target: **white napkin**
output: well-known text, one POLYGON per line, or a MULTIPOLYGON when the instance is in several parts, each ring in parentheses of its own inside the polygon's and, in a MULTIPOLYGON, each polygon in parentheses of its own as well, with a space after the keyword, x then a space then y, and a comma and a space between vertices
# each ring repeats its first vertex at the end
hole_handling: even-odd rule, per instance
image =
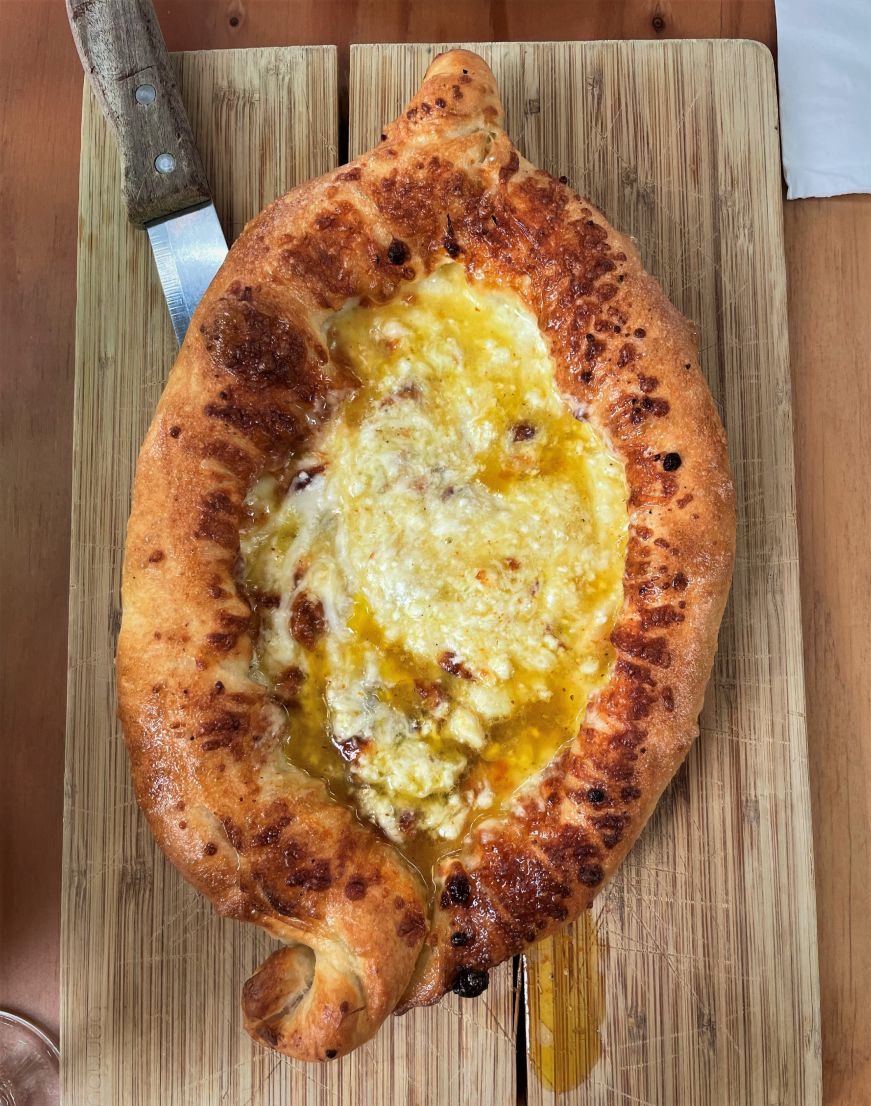
POLYGON ((782 154, 788 198, 823 197, 856 192, 871 192, 871 0, 776 0, 782 154))

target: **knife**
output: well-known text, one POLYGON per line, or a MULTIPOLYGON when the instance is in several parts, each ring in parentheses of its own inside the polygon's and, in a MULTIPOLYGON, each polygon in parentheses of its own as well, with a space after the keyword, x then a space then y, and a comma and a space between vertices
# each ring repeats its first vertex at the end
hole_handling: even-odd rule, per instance
POLYGON ((181 344, 198 303, 227 254, 227 244, 216 213, 205 172, 179 92, 151 0, 66 0, 70 25, 87 77, 116 135, 122 163, 122 190, 130 221, 146 228, 177 340, 181 344))

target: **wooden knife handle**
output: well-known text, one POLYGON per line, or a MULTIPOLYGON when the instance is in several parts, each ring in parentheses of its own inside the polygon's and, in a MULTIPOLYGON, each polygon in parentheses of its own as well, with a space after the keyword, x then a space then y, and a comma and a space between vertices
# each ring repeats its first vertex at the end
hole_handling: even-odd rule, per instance
POLYGON ((130 219, 139 225, 211 199, 207 178, 191 130, 151 0, 66 0, 71 27, 86 73, 115 132, 121 154, 124 197, 130 219))

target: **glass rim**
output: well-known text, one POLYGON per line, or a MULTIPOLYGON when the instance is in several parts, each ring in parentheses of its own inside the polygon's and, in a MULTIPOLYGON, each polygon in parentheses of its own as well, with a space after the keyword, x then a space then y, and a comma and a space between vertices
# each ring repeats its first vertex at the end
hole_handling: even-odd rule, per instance
POLYGON ((0 1009, 0 1020, 9 1024, 25 1028, 35 1035, 49 1050, 53 1058, 59 1061, 60 1057, 59 1049, 52 1039, 35 1023, 24 1017, 7 1010, 0 1009))

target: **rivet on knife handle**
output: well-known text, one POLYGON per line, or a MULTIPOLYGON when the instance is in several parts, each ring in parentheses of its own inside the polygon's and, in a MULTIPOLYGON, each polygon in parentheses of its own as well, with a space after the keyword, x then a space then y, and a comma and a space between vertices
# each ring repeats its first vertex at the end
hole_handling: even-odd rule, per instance
POLYGON ((134 223, 143 224, 211 199, 209 186, 177 88, 174 74, 150 0, 66 0, 71 27, 86 72, 117 137, 122 162, 123 192, 129 216, 134 223))

